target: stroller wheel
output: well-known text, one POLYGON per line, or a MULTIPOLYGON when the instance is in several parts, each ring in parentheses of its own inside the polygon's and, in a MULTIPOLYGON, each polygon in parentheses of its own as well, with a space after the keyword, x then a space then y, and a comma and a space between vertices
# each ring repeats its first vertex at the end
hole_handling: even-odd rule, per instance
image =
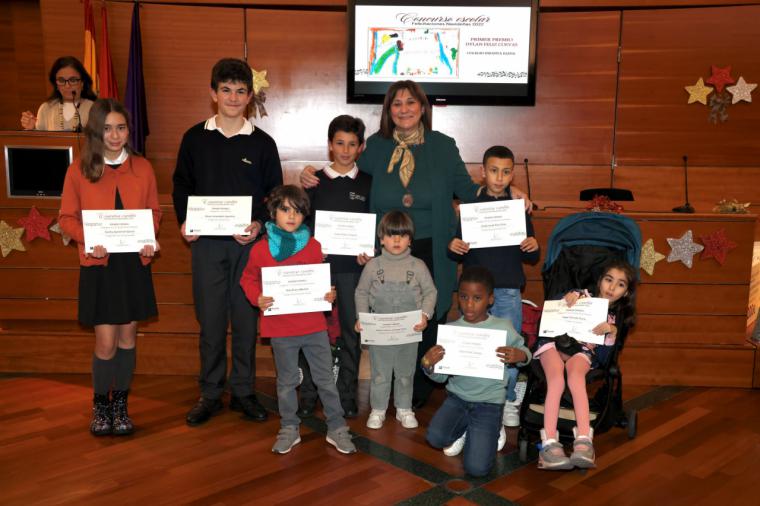
POLYGON ((518 441, 519 451, 519 460, 523 463, 527 462, 528 458, 528 440, 522 438, 518 441))
POLYGON ((637 434, 637 422, 638 414, 636 410, 631 410, 628 414, 627 432, 629 439, 634 439, 637 434))

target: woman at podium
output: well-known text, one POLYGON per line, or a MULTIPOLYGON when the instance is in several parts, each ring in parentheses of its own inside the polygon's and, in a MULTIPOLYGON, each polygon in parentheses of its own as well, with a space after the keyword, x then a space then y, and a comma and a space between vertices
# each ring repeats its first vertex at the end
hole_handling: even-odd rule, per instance
POLYGON ((91 106, 97 97, 92 89, 93 82, 91 77, 78 59, 72 56, 65 56, 57 59, 53 64, 48 77, 54 90, 47 101, 41 104, 35 116, 31 111, 24 111, 21 116, 21 125, 24 130, 67 131, 81 131, 87 123, 91 106))

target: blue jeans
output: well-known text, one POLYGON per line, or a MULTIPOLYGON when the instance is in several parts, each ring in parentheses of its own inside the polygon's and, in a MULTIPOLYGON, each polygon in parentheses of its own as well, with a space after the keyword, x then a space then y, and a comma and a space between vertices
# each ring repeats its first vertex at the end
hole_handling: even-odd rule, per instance
POLYGON ((516 387, 517 380, 519 373, 519 368, 510 365, 507 369, 508 377, 508 381, 506 389, 506 401, 512 402, 516 400, 515 385, 516 387))
POLYGON ((443 448, 449 446, 467 431, 467 437, 463 451, 465 473, 476 477, 488 475, 494 465, 502 419, 503 405, 499 404, 479 402, 467 402, 449 392, 447 397, 432 419, 428 427, 426 437, 429 444, 436 448, 443 448))
POLYGON ((520 289, 514 288, 494 288, 494 303, 490 309, 490 314, 497 317, 510 320, 517 331, 521 333, 522 327, 522 302, 520 289))

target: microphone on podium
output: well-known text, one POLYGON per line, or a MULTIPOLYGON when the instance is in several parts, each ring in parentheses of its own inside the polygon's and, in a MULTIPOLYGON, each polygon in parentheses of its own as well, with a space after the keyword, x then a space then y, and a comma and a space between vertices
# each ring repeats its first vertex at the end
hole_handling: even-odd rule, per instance
POLYGON ((75 108, 75 116, 77 120, 77 124, 74 131, 78 133, 82 133, 82 128, 81 117, 79 111, 79 105, 77 102, 77 94, 76 90, 72 90, 72 101, 75 108))
POLYGON ((688 155, 683 155, 684 182, 685 196, 685 204, 681 206, 676 207, 671 210, 676 213, 694 213, 695 209, 691 205, 689 202, 688 189, 688 155))

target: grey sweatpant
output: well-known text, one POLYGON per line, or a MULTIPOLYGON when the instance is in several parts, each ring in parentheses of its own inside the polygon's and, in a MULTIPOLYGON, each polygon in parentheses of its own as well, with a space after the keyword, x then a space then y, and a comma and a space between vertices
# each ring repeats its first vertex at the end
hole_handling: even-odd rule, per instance
POLYGON ((332 371, 332 356, 326 331, 319 332, 300 336, 271 338, 271 342, 277 371, 276 383, 277 387, 278 404, 282 427, 300 425, 300 419, 297 415, 298 403, 296 388, 299 383, 298 362, 299 350, 303 352, 307 361, 323 407, 329 432, 335 430, 346 425, 332 371))
POLYGON ((370 404, 372 409, 386 411, 391 391, 391 383, 393 376, 394 406, 398 409, 411 409, 412 405, 413 380, 416 367, 418 342, 405 344, 385 346, 369 345, 369 351, 371 366, 370 404))

